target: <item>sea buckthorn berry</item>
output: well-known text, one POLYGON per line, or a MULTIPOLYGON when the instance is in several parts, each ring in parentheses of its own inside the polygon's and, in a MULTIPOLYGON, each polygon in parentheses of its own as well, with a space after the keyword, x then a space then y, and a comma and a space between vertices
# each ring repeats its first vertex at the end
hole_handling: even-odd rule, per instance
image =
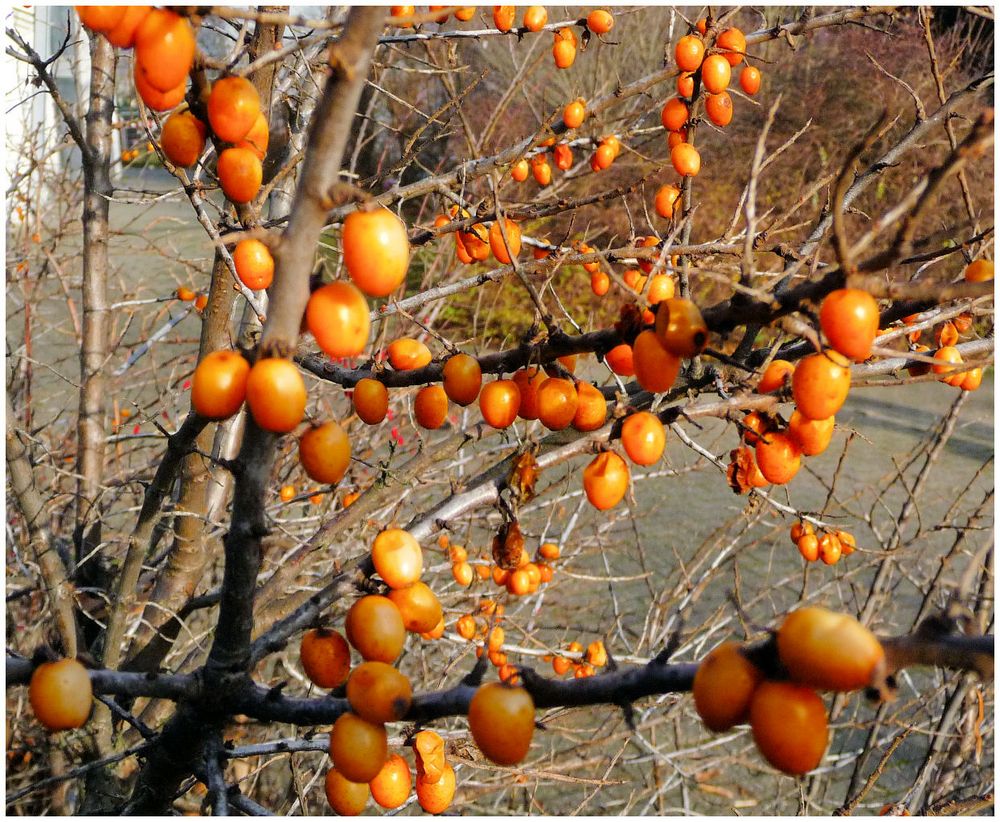
POLYGON ((456 631, 463 639, 470 640, 474 637, 476 630, 476 624, 473 616, 467 614, 460 617, 456 622, 456 631))
POLYGON ((670 99, 665 103, 661 112, 661 122, 664 128, 670 131, 676 131, 680 129, 687 123, 689 116, 689 111, 687 105, 680 99, 675 97, 670 99))
POLYGON ((330 689, 340 686, 347 680, 351 665, 349 645, 338 631, 321 628, 307 631, 303 636, 300 645, 300 660, 307 677, 319 687, 330 689))
POLYGON ((112 30, 121 23, 128 7, 120 6, 98 6, 83 5, 74 7, 79 17, 81 24, 92 31, 103 33, 112 30))
POLYGON ((93 698, 91 681, 85 667, 77 659, 65 658, 56 661, 42 663, 33 671, 29 686, 29 702, 38 721, 48 730, 57 731, 83 727, 91 712, 93 698))
POLYGON ((982 259, 974 261, 967 266, 964 273, 964 279, 968 282, 984 282, 994 279, 994 265, 993 261, 982 259))
POLYGON ((801 463, 801 452, 796 444, 787 433, 771 432, 760 437, 756 445, 755 454, 757 464, 762 474, 772 484, 784 484, 790 481, 799 470, 801 463))
POLYGON ((440 780, 446 766, 444 747, 444 742, 440 735, 430 730, 424 730, 418 732, 413 738, 413 746, 418 780, 423 780, 430 784, 434 784, 440 780))
POLYGON ((709 94, 706 100, 705 109, 710 119, 716 126, 723 127, 727 126, 731 121, 734 113, 732 100, 730 96, 726 91, 716 94, 709 94))
POLYGON ((329 803, 334 812, 341 816, 356 816, 362 813, 367 803, 369 795, 369 784, 352 782, 346 778, 333 767, 327 773, 325 780, 325 792, 329 803))
POLYGON ((633 348, 625 342, 609 350, 605 356, 605 360, 613 372, 619 375, 628 377, 635 376, 633 348))
POLYGON ((975 391, 980 387, 983 375, 983 370, 980 366, 965 373, 961 383, 957 386, 966 391, 975 391))
POLYGON ((675 297, 660 303, 657 310, 655 327, 657 336, 665 349, 676 357, 684 358, 691 357, 701 353, 708 343, 708 329, 697 306, 690 299, 675 297))
POLYGON ((678 96, 689 99, 693 97, 694 91, 694 84, 693 73, 689 72, 683 72, 677 77, 676 86, 678 96))
POLYGON ((836 530, 834 533, 840 542, 841 544, 843 556, 848 556, 856 550, 856 541, 854 536, 848 532, 841 530, 836 530))
POLYGON ((260 114, 260 101, 258 93, 253 84, 244 77, 227 76, 217 80, 212 86, 207 105, 209 124, 217 137, 224 142, 236 143, 245 138, 260 114))
POLYGON ((390 588, 404 588, 420 580, 423 571, 422 550, 418 542, 408 531, 397 528, 389 528, 378 534, 372 544, 371 557, 376 572, 390 588))
POLYGON ((879 314, 877 302, 868 292, 860 289, 839 289, 830 293, 824 298, 820 312, 820 326, 833 349, 856 361, 864 361, 870 354, 872 345, 878 332, 879 314))
POLYGON ((327 484, 336 484, 343 478, 350 464, 351 450, 350 440, 342 427, 335 421, 328 421, 320 425, 311 427, 301 436, 299 444, 299 459, 307 475, 317 482, 327 484))
POLYGON ((388 408, 388 391, 381 381, 370 378, 361 378, 353 389, 352 401, 355 411, 360 419, 368 425, 377 425, 385 419, 388 408))
POLYGON ((586 658, 588 663, 596 667, 602 667, 606 665, 608 661, 608 655, 604 643, 600 640, 596 640, 588 645, 586 653, 586 658))
POLYGON ((755 446, 758 442, 760 436, 772 430, 772 425, 769 419, 764 415, 758 412, 750 412, 744 418, 742 422, 743 427, 742 434, 742 438, 748 445, 755 446))
POLYGON ((350 781, 358 783, 367 783, 376 777, 387 759, 387 737, 384 725, 368 722, 350 711, 341 715, 334 723, 330 733, 329 744, 330 755, 337 771, 350 781))
POLYGON ((577 431, 588 432, 597 430, 605 424, 607 417, 607 401, 601 391, 596 388, 588 382, 579 382, 576 387, 578 396, 577 408, 572 421, 572 425, 577 431))
POLYGON ((746 65, 740 75, 740 85, 742 89, 747 95, 752 96, 756 94, 760 87, 761 83, 761 72, 755 67, 746 65))
POLYGON ((282 486, 279 492, 280 499, 284 502, 290 502, 296 495, 295 485, 287 484, 282 486))
POLYGON ((587 18, 587 25, 590 31, 598 35, 602 35, 607 33, 614 27, 614 20, 612 14, 607 11, 602 9, 591 11, 587 18))
POLYGON ((561 552, 559 546, 554 543, 543 543, 539 548, 539 554, 542 558, 550 561, 559 559, 561 552))
POLYGON ((372 797, 381 807, 391 810, 402 806, 409 796, 412 784, 412 778, 409 766, 405 759, 398 754, 391 754, 377 775, 368 785, 372 797))
POLYGON ((780 659, 794 680, 816 688, 839 691, 852 691, 869 685, 878 666, 884 658, 884 650, 875 635, 850 615, 837 613, 818 607, 805 607, 794 611, 786 617, 777 633, 777 646, 780 659))
POLYGON ((196 46, 194 32, 187 19, 167 9, 153 9, 143 19, 136 29, 134 39, 134 58, 136 69, 150 85, 161 92, 167 92, 184 84, 193 63, 196 46))
POLYGON ((819 454, 826 450, 832 438, 836 418, 832 417, 822 420, 809 420, 800 411, 794 410, 788 428, 788 434, 800 449, 803 455, 810 456, 819 454))
POLYGON ((522 688, 509 686, 502 683, 488 683, 479 687, 470 702, 468 716, 470 730, 477 745, 486 757, 498 765, 514 765, 522 761, 529 750, 534 728, 534 703, 527 691, 522 688))
POLYGON ((178 166, 187 167, 194 165, 203 151, 207 132, 205 125, 188 110, 171 114, 164 123, 160 135, 160 144, 164 153, 171 162, 178 166))
POLYGON ((591 274, 591 288, 595 296, 601 297, 607 294, 611 283, 609 275, 602 271, 598 271, 591 274))
POLYGON ((473 403, 478 396, 482 385, 482 372, 477 359, 467 354, 460 353, 450 357, 445 363, 443 369, 443 386, 446 393, 451 400, 462 406, 467 406, 473 403))
MULTIPOLYGON (((136 91, 145 104, 152 110, 160 112, 172 109, 179 105, 184 99, 186 91, 186 80, 182 80, 178 85, 168 91, 162 92, 152 86, 145 78, 138 64, 134 64, 133 77, 136 91)), ((122 162, 130 162, 123 154, 122 162)), ((135 158, 136 154, 132 154, 131 159, 135 158)))
POLYGON ((521 232, 517 224, 512 220, 504 218, 503 225, 503 234, 501 230, 501 224, 499 220, 494 221, 489 231, 489 242, 491 251, 499 263, 506 265, 511 264, 512 258, 518 257, 521 247, 521 232), (506 233, 506 243, 503 237, 506 233))
POLYGON ((523 20, 523 26, 532 32, 537 32, 541 30, 547 22, 548 17, 546 8, 543 6, 530 6, 525 9, 523 20))
POLYGON ((246 400, 254 420, 262 429, 276 433, 285 433, 291 431, 301 422, 304 415, 307 397, 306 388, 297 367, 290 360, 273 357, 258 360, 249 371, 246 383, 246 400))
POLYGON ((412 370, 426 366, 432 361, 432 355, 428 347, 420 341, 409 338, 401 338, 392 342, 387 349, 387 355, 389 362, 395 370, 400 371, 412 370))
POLYGON ((715 43, 716 47, 724 50, 724 56, 732 67, 739 65, 743 61, 746 50, 746 40, 744 34, 740 29, 733 27, 725 30, 718 35, 715 43))
POLYGON ((806 561, 810 562, 815 561, 819 558, 819 541, 816 535, 811 533, 807 533, 802 535, 796 543, 800 553, 806 561))
POLYGON ((493 11, 493 18, 494 24, 498 30, 505 33, 510 31, 514 24, 516 12, 516 6, 494 6, 493 11))
POLYGON ((577 48, 574 42, 563 39, 559 39, 554 44, 552 53, 556 67, 560 69, 567 69, 572 66, 576 56, 577 48))
POLYGON ((562 430, 569 426, 573 420, 578 406, 578 396, 577 389, 571 381, 562 378, 550 377, 540 384, 538 391, 539 419, 549 430, 562 430))
POLYGON ((447 810, 452 804, 456 788, 455 772, 450 764, 444 763, 440 777, 432 783, 424 776, 418 775, 416 782, 416 796, 421 807, 426 813, 439 814, 447 810))
POLYGON ((430 430, 436 430, 442 426, 447 418, 448 404, 448 397, 443 387, 435 384, 421 388, 415 396, 413 407, 415 420, 420 427, 430 430))
POLYGON ((771 392, 783 387, 786 381, 786 377, 791 377, 795 370, 795 366, 791 362, 781 359, 774 359, 765 370, 757 386, 757 392, 762 394, 771 392))
POLYGON ((720 94, 728 88, 731 78, 731 65, 725 56, 716 54, 706 58, 702 64, 701 71, 701 79, 706 91, 713 95, 720 94))
POLYGON ((360 210, 351 213, 344 219, 341 237, 344 263, 354 283, 369 296, 386 297, 404 282, 409 264, 410 248, 405 225, 396 215, 384 208, 377 208, 371 211, 360 210))
POLYGON ((818 543, 819 557, 825 565, 832 565, 839 561, 842 554, 842 545, 838 537, 834 534, 830 532, 825 532, 819 538, 818 543))
POLYGON ((629 415, 625 420, 622 426, 621 437, 623 446, 630 459, 638 465, 651 465, 658 461, 662 455, 666 441, 666 432, 660 419, 650 412, 643 411, 629 415))
POLYGON ((547 186, 551 183, 552 175, 551 167, 545 159, 544 155, 538 155, 540 161, 531 163, 532 176, 539 185, 543 187, 547 186))
POLYGON ((238 412, 246 397, 247 381, 251 366, 239 352, 222 350, 208 353, 197 366, 193 375, 191 399, 192 406, 199 415, 208 419, 219 420, 229 418, 238 412))
POLYGON ((524 182, 527 178, 530 172, 528 161, 523 158, 511 166, 511 177, 517 182, 524 182))
POLYGON ((244 285, 253 290, 260 290, 269 288, 273 280, 274 268, 274 260, 267 246, 258 239, 248 238, 238 242, 233 252, 233 259, 237 274, 240 280, 244 285))
POLYGON ((701 66, 705 52, 705 46, 700 37, 693 35, 687 35, 680 38, 675 47, 675 59, 678 66, 682 71, 695 72, 701 66))
POLYGON ((741 645, 734 641, 727 641, 714 648, 699 665, 694 678, 692 691, 696 710, 707 728, 715 732, 721 732, 748 720, 751 700, 754 691, 763 678, 762 673, 740 651, 741 645))
POLYGON ((842 406, 849 392, 851 379, 848 358, 836 351, 828 350, 805 357, 797 364, 792 379, 793 398, 799 411, 807 418, 819 420, 833 417, 842 406))
POLYGON ((655 209, 658 215, 665 219, 671 219, 674 213, 675 206, 681 194, 680 189, 670 184, 665 184, 659 188, 655 196, 654 205, 655 209))
POLYGON ((345 630, 348 641, 365 659, 392 663, 402 650, 406 632, 401 614, 395 604, 386 597, 375 595, 367 595, 357 600, 350 608, 345 620, 345 630))
POLYGON ((952 346, 958 342, 959 338, 959 334, 957 329, 953 323, 949 322, 944 322, 938 329, 935 336, 937 343, 939 347, 952 346))
POLYGON ((518 416, 526 420, 533 420, 538 419, 539 412, 538 397, 538 390, 543 382, 548 378, 545 372, 541 368, 530 367, 516 371, 512 378, 519 391, 518 416))
POLYGON ((423 633, 432 631, 442 618, 443 612, 439 601, 431 589, 424 582, 417 582, 405 588, 395 589, 389 592, 388 597, 397 607, 402 617, 405 629, 413 633, 423 633))
POLYGON ((504 429, 510 426, 517 417, 521 398, 517 383, 512 380, 496 380, 485 385, 479 395, 479 406, 484 419, 491 427, 498 429, 504 429))
MULTIPOLYGON (((397 18, 405 18, 412 17, 415 13, 415 6, 390 6, 390 16, 397 18)), ((412 22, 404 22, 399 24, 401 28, 410 28, 413 26, 412 22)))
POLYGON ((934 360, 940 360, 945 364, 932 366, 931 370, 936 374, 949 375, 943 377, 942 381, 952 385, 960 386, 964 379, 964 372, 956 374, 956 366, 962 363, 963 359, 958 349, 953 346, 946 346, 937 350, 934 355, 934 360))
POLYGON ((615 158, 614 150, 611 145, 603 144, 596 149, 594 156, 594 165, 600 170, 605 170, 612 164, 615 158))
POLYGON ((800 538, 805 535, 815 533, 812 524, 804 520, 799 520, 792 525, 790 531, 790 537, 793 543, 797 543, 800 538))
POLYGON ((675 169, 679 175, 692 177, 697 175, 700 170, 701 161, 700 155, 695 148, 688 143, 682 142, 671 148, 671 161, 675 169))
POLYGON ((801 775, 813 770, 820 764, 828 744, 828 731, 826 709, 821 699, 811 688, 797 683, 764 681, 754 691, 750 705, 750 720, 754 738, 759 750, 770 764, 786 774, 801 775))
POLYGON ((460 7, 454 12, 456 19, 466 22, 472 19, 475 13, 476 7, 460 7))
POLYGON ((466 561, 454 562, 452 568, 452 574, 453 578, 457 584, 463 587, 467 587, 471 585, 475 576, 472 565, 466 561))
POLYGON ((584 469, 583 482, 586 495, 591 504, 599 510, 608 510, 619 503, 627 491, 629 480, 629 470, 624 460, 614 452, 603 451, 584 469))
POLYGON ((563 114, 563 121, 568 129, 574 129, 579 127, 583 122, 586 116, 586 111, 583 99, 579 98, 566 105, 563 114))
POLYGON ((409 679, 392 665, 376 661, 368 661, 357 666, 350 674, 347 680, 346 695, 352 710, 363 719, 375 724, 381 724, 401 720, 409 710, 412 699, 412 689, 409 679))
POLYGON ((559 144, 553 148, 553 155, 556 167, 563 171, 567 171, 572 167, 573 161, 573 156, 571 148, 566 144, 559 144))
POLYGON ((370 328, 368 305, 362 292, 350 282, 336 281, 323 286, 312 293, 306 307, 306 325, 321 349, 330 357, 347 357, 356 356, 362 352, 367 344, 370 328))
POLYGON ((653 393, 661 393, 669 390, 675 382, 681 368, 681 359, 665 347, 660 338, 653 330, 646 329, 636 337, 633 347, 633 362, 636 379, 644 389, 653 393))
POLYGON ((261 162, 251 150, 243 148, 227 148, 220 154, 217 163, 217 174, 224 194, 232 203, 243 204, 250 202, 257 194, 261 186, 263 172, 261 162))
POLYGON ((657 305, 665 300, 670 299, 675 295, 676 290, 676 286, 672 277, 666 274, 659 274, 653 276, 646 294, 647 302, 651 305, 657 305))
POLYGON ((678 131, 672 131, 668 132, 667 139, 668 150, 672 151, 676 146, 687 141, 687 129, 683 128, 678 131))

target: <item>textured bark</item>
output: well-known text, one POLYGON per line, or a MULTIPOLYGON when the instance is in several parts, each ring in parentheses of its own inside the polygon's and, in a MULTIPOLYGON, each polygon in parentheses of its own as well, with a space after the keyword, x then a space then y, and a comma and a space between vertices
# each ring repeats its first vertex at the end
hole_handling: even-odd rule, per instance
POLYGON ((91 62, 90 105, 86 120, 86 142, 88 150, 84 153, 83 250, 81 379, 78 425, 76 540, 78 548, 82 544, 84 531, 99 517, 97 509, 104 466, 105 442, 104 405, 108 390, 105 374, 109 349, 110 310, 107 293, 108 271, 108 234, 109 198, 112 188, 109 174, 114 103, 115 51, 105 37, 91 37, 91 62))
POLYGON ((16 427, 17 420, 8 395, 6 399, 6 460, 9 485, 13 494, 13 499, 24 518, 31 550, 40 570, 44 587, 51 599, 56 629, 62 644, 65 657, 77 656, 77 627, 74 614, 73 588, 68 579, 66 568, 56 549, 44 516, 44 502, 36 486, 28 451, 16 427))

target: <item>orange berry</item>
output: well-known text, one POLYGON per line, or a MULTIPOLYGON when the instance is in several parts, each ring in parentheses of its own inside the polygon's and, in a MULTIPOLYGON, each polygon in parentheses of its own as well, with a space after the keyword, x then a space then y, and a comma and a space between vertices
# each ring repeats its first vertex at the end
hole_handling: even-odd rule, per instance
POLYGON ((603 451, 584 469, 583 482, 586 495, 593 506, 599 510, 607 510, 618 504, 624 496, 628 488, 629 474, 627 465, 622 458, 613 452, 603 451))
POLYGON ((350 464, 351 444, 347 434, 336 421, 328 421, 320 425, 313 425, 301 437, 299 443, 299 459, 307 475, 316 482, 327 484, 336 484, 343 478, 350 464))
POLYGON ((700 664, 695 674, 692 691, 696 710, 707 728, 715 732, 722 732, 749 719, 751 699, 755 689, 763 679, 763 673, 740 652, 741 645, 734 641, 727 641, 715 647, 700 664))
POLYGON ((770 764, 787 774, 800 775, 812 770, 820 764, 828 743, 828 733, 826 709, 821 699, 811 688, 797 683, 763 681, 754 690, 750 706, 750 720, 754 738, 758 748, 770 764))
POLYGON ((338 687, 346 681, 351 668, 350 649, 344 637, 336 631, 321 628, 307 631, 303 636, 300 645, 300 660, 307 677, 319 687, 330 689, 338 687))
POLYGON ((418 542, 409 532, 398 528, 389 528, 378 534, 372 544, 371 557, 376 572, 390 588, 397 589, 406 587, 419 581, 423 571, 422 551, 418 542))
POLYGON ((534 703, 527 691, 522 688, 508 686, 502 683, 488 683, 479 687, 470 702, 468 714, 469 727, 476 744, 487 758, 498 765, 514 765, 522 761, 527 755, 534 729, 534 703))
POLYGON ((29 688, 29 702, 38 721, 48 730, 57 731, 82 727, 89 717, 93 701, 92 684, 86 669, 77 659, 66 658, 55 661, 42 663, 32 673, 29 688))
POLYGON ((409 679, 392 665, 377 661, 366 661, 352 670, 347 680, 346 695, 353 711, 364 720, 377 725, 401 720, 409 710, 412 700, 412 689, 409 679))
POLYGON ((390 810, 402 806, 408 797, 412 786, 412 779, 409 767, 405 759, 397 754, 391 754, 377 775, 368 785, 373 799, 382 807, 390 810))
POLYGON ((367 301, 359 288, 347 281, 336 281, 325 285, 313 292, 306 306, 306 325, 321 349, 330 357, 355 357, 363 351, 368 341, 370 322, 367 301))

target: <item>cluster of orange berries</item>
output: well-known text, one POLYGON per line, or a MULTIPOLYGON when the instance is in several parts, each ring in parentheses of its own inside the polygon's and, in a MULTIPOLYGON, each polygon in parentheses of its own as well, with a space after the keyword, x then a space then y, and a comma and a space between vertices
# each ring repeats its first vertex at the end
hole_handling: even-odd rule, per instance
POLYGON ((786 774, 803 775, 819 766, 828 744, 827 710, 816 690, 847 692, 871 685, 884 656, 884 650, 875 636, 852 617, 816 607, 805 607, 790 613, 775 634, 778 657, 788 676, 788 680, 770 680, 744 653, 740 644, 733 641, 724 642, 708 654, 696 670, 693 686, 694 706, 708 729, 720 733, 748 720, 758 749, 769 763, 786 774))
POLYGON ((732 487, 741 493, 768 484, 785 484, 793 478, 801 466, 801 457, 822 453, 830 442, 837 412, 846 400, 850 386, 850 361, 864 361, 869 355, 878 331, 879 312, 877 303, 869 293, 859 289, 839 289, 827 295, 820 308, 820 327, 831 348, 803 358, 796 366, 785 360, 775 360, 766 369, 757 387, 758 393, 768 393, 783 387, 790 374, 795 410, 786 428, 779 427, 780 418, 751 413, 744 420, 743 439, 754 451, 745 446, 733 451, 728 476, 732 487))
POLYGON ((568 643, 565 650, 569 654, 577 655, 573 657, 558 655, 546 655, 543 660, 551 663, 554 671, 558 676, 563 676, 572 669, 574 678, 584 678, 596 675, 596 669, 606 666, 608 662, 608 656, 603 641, 595 640, 589 644, 585 650, 580 642, 574 641, 568 643))
MULTIPOLYGON (((392 528, 381 532, 372 543, 371 560, 376 573, 389 588, 387 596, 367 595, 357 600, 347 612, 344 637, 336 631, 320 629, 309 630, 302 638, 299 657, 308 678, 321 688, 345 687, 350 710, 338 718, 331 729, 329 747, 333 767, 326 779, 327 795, 333 809, 342 814, 360 814, 370 794, 383 808, 399 808, 410 794, 411 777, 407 761, 397 754, 389 755, 385 724, 405 718, 413 699, 409 679, 392 665, 402 651, 407 630, 428 639, 439 639, 445 629, 441 605, 429 587, 421 581, 423 558, 419 543, 406 531, 392 528), (351 669, 350 646, 359 652, 365 661, 351 669)), ((530 741, 534 707, 526 691, 491 683, 505 689, 496 693, 489 684, 479 689, 470 704, 469 719, 473 737, 489 758, 510 765, 524 757, 530 741), (488 727, 509 710, 515 713, 513 742, 498 738, 498 729, 488 727)), ((417 766, 416 793, 421 806, 430 813, 440 813, 450 805, 455 791, 454 771, 444 758, 443 740, 434 732, 424 731, 413 739, 417 766)), ((490 651, 501 648, 504 635, 498 625, 489 638, 490 651)))
POLYGON ((804 559, 809 562, 820 560, 827 565, 836 564, 842 556, 848 556, 856 550, 856 541, 853 535, 846 531, 840 529, 832 531, 822 530, 817 537, 813 527, 808 521, 802 520, 792 525, 790 532, 791 539, 804 559))
MULTIPOLYGON (((488 228, 482 223, 475 223, 469 230, 453 232, 457 255, 460 261, 467 265, 485 261, 492 255, 500 264, 509 265, 520 253, 522 245, 520 227, 516 222, 505 217, 501 226, 501 220, 494 221, 488 228)), ((441 214, 436 217, 433 227, 438 228, 448 224, 459 215, 459 206, 453 205, 447 215, 441 214)), ((471 216, 467 210, 461 208, 461 219, 467 219, 471 216)))
POLYGON ((150 153, 153 149, 152 144, 147 142, 144 148, 136 147, 130 149, 126 149, 121 152, 120 159, 122 164, 129 164, 144 154, 150 153))
POLYGON ((196 310, 200 312, 204 310, 208 303, 208 295, 201 292, 196 292, 192 289, 185 286, 181 286, 176 290, 175 295, 177 299, 183 302, 193 302, 196 310))
MULTIPOLYGON (((743 62, 746 52, 746 41, 742 31, 734 27, 723 30, 714 41, 718 52, 707 55, 703 37, 707 34, 707 21, 703 18, 697 22, 697 31, 681 38, 675 46, 675 59, 680 72, 677 81, 677 96, 668 100, 661 111, 661 121, 667 132, 672 164, 678 175, 694 177, 700 172, 701 158, 697 150, 687 142, 690 113, 689 105, 695 96, 697 80, 706 90, 705 111, 711 121, 722 128, 731 122, 733 115, 733 102, 727 90, 730 83, 733 68, 743 62)), ((748 65, 741 71, 740 84, 745 93, 752 95, 759 91, 761 77, 758 69, 748 65)))
MULTIPOLYGON (((184 99, 196 48, 194 31, 187 19, 170 10, 140 6, 78 6, 77 10, 83 24, 93 31, 102 33, 116 46, 135 49, 134 76, 136 90, 147 106, 157 112, 175 109, 184 99)), ((267 121, 260 109, 260 100, 255 88, 245 77, 225 76, 216 81, 208 97, 207 110, 209 124, 217 139, 231 145, 220 152, 216 171, 224 193, 233 203, 247 203, 258 193, 262 180, 262 162, 268 146, 269 134, 267 121)), ((189 110, 170 114, 161 129, 160 143, 165 155, 178 166, 189 167, 201 157, 207 135, 206 125, 189 110)))

